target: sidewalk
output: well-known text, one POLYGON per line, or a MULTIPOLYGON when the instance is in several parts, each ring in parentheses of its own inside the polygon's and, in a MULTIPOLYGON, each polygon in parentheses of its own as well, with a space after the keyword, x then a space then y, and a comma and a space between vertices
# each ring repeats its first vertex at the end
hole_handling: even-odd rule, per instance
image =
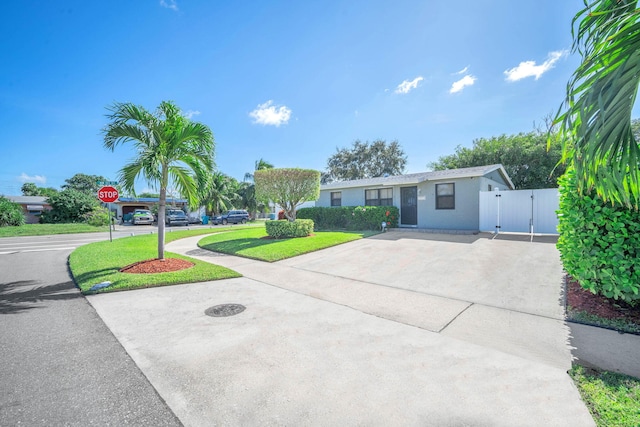
POLYGON ((184 425, 340 425, 537 426, 590 426, 594 424, 565 368, 569 363, 559 360, 559 354, 539 354, 534 357, 518 357, 519 349, 509 352, 446 335, 454 319, 477 305, 400 289, 387 288, 292 267, 283 262, 270 264, 200 251, 196 246, 199 237, 172 242, 166 249, 233 268, 246 276, 238 279, 88 296, 90 302, 184 425), (227 303, 243 304, 247 310, 235 316, 213 318, 204 314, 209 307, 227 303))

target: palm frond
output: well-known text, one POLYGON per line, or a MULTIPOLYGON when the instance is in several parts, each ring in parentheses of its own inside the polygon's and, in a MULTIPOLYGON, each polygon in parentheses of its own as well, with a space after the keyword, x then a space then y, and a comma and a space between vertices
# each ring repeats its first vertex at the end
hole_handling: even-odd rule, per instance
POLYGON ((561 124, 560 128, 563 144, 563 161, 570 161, 575 165, 578 189, 583 192, 593 189, 605 200, 638 208, 640 200, 639 170, 640 148, 631 131, 631 115, 640 82, 640 12, 637 8, 637 0, 599 0, 590 2, 574 19, 574 50, 583 55, 583 61, 574 73, 567 86, 567 97, 555 121, 561 124))

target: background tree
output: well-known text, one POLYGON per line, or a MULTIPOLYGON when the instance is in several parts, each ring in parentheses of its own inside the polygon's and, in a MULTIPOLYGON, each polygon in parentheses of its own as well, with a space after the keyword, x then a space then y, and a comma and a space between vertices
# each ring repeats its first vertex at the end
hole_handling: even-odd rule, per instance
POLYGON ((173 102, 163 101, 154 114, 149 112, 145 108, 129 103, 117 103, 107 109, 111 112, 107 116, 111 121, 103 130, 105 148, 113 151, 117 145, 129 142, 133 143, 137 152, 136 158, 122 168, 119 174, 119 182, 127 190, 135 194, 135 182, 138 177, 143 177, 151 187, 159 187, 158 228, 158 259, 164 259, 165 215, 167 189, 170 184, 176 187, 193 208, 199 202, 198 189, 203 187, 208 175, 214 171, 214 138, 212 132, 206 125, 188 120, 173 102))
POLYGON ((407 159, 397 140, 388 144, 383 140, 377 140, 372 143, 356 140, 350 149, 346 148, 340 149, 328 159, 326 172, 322 176, 322 183, 336 181, 351 180, 384 176, 385 174, 392 175, 403 174, 407 159))
POLYGON ((255 171, 273 169, 274 165, 261 158, 255 161, 255 168, 253 173, 249 172, 245 173, 244 180, 245 180, 240 186, 238 193, 240 196, 243 208, 247 210, 253 218, 257 212, 264 212, 268 207, 269 200, 261 200, 256 197, 256 192, 254 178, 255 171))
POLYGON ((557 188, 557 179, 565 172, 565 165, 559 164, 561 157, 561 146, 557 138, 552 138, 548 150, 548 133, 538 130, 527 133, 522 133, 515 135, 503 135, 496 137, 475 139, 471 148, 457 146, 454 154, 440 157, 437 162, 430 163, 427 167, 437 170, 453 169, 488 165, 501 163, 504 167, 517 189, 557 188))
POLYGON ((573 51, 581 54, 583 60, 572 76, 567 86, 567 97, 556 119, 560 126, 563 148, 563 160, 574 165, 577 189, 580 194, 587 194, 593 189, 606 202, 619 203, 637 209, 640 201, 640 184, 639 180, 640 148, 634 135, 631 123, 631 115, 640 82, 640 50, 636 47, 640 39, 640 11, 637 7, 637 0, 600 0, 591 2, 573 18, 574 36, 573 51))
POLYGON ((66 179, 64 184, 60 187, 64 190, 67 189, 71 189, 89 194, 96 195, 98 190, 103 186, 96 183, 99 181, 109 181, 105 177, 97 175, 88 175, 81 173, 76 173, 72 178, 66 179))
POLYGON ((22 208, 20 204, 12 202, 5 197, 0 195, 0 227, 9 226, 18 226, 23 225, 25 221, 23 213, 22 208))
POLYGON ((233 208, 235 202, 240 200, 236 192, 237 184, 234 179, 218 171, 210 175, 202 192, 201 199, 201 204, 205 207, 207 215, 214 215, 233 208))
POLYGON ((47 200, 53 209, 43 211, 39 220, 44 223, 76 223, 85 222, 85 215, 99 207, 99 202, 94 195, 72 189, 66 189, 49 197, 47 200))
POLYGON ((295 221, 296 217, 296 207, 306 201, 317 200, 319 196, 320 186, 320 172, 313 170, 293 168, 282 168, 278 169, 268 169, 256 171, 254 177, 256 187, 256 197, 259 199, 271 200, 280 206, 284 211, 286 218, 290 221, 295 221))
POLYGON ((56 189, 51 187, 39 187, 34 183, 24 183, 21 188, 21 191, 24 196, 37 196, 48 197, 59 192, 56 189))

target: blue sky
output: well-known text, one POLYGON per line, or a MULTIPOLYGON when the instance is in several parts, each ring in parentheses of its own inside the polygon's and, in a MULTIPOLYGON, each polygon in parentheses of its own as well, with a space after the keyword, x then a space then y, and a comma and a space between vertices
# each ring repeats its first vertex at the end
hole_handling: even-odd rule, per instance
MULTIPOLYGON (((107 122, 106 107, 115 102, 132 102, 153 110, 163 100, 174 100, 192 119, 208 125, 215 135, 217 169, 240 180, 261 157, 279 167, 298 167, 324 170, 329 156, 356 140, 398 140, 408 157, 406 173, 425 171, 427 164, 478 138, 529 131, 562 104, 566 84, 579 59, 571 54, 571 19, 582 8, 582 0, 525 0, 393 1, 363 0, 312 2, 290 1, 130 0, 46 2, 23 0, 4 5, 0 42, 0 194, 17 195, 24 181, 57 188, 77 172, 115 179, 118 171, 134 154, 129 147, 121 146, 113 153, 104 149, 101 130, 107 122)), ((147 184, 141 181, 136 190, 145 191, 147 184)))

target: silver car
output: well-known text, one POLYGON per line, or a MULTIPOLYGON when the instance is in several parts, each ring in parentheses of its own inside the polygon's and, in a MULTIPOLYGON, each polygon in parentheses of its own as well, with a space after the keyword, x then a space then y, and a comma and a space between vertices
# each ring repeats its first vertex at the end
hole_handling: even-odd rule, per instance
POLYGON ((132 225, 140 225, 145 224, 152 225, 154 222, 154 215, 148 210, 140 209, 136 209, 133 214, 132 221, 132 225))

